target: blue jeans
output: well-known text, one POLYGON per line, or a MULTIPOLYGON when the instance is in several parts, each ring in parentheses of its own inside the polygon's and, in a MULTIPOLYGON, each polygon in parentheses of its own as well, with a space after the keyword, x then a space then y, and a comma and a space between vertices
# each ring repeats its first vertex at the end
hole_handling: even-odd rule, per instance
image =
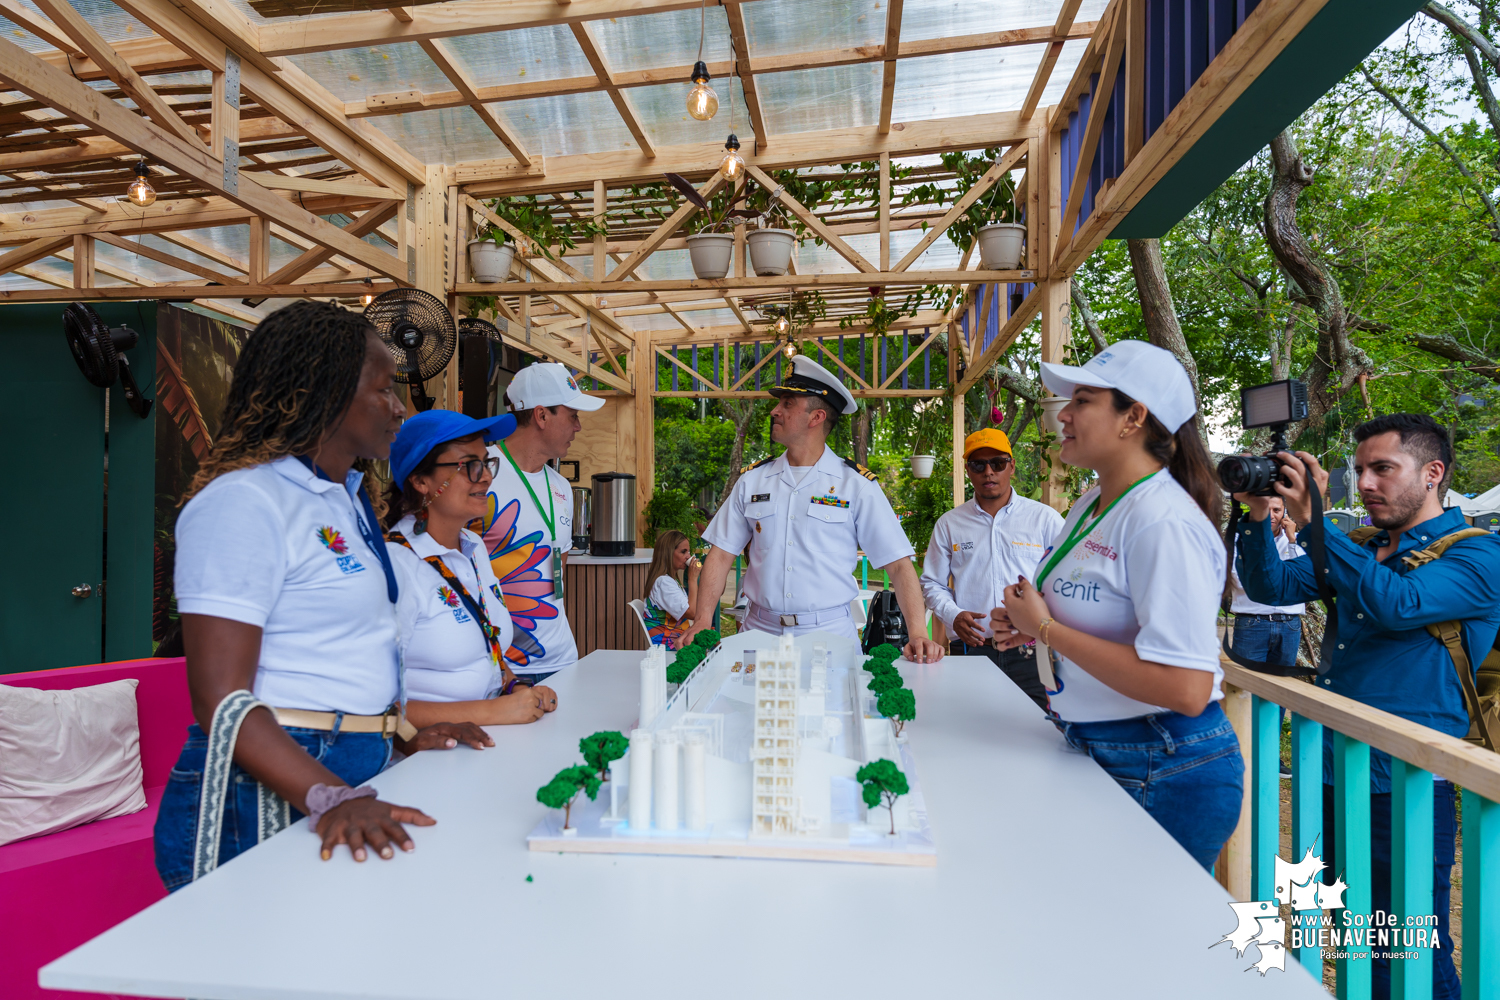
POLYGON ((1087 753, 1123 788, 1205 869, 1211 870, 1222 847, 1238 823, 1243 797, 1244 764, 1235 735, 1218 702, 1213 702, 1196 718, 1171 712, 1131 719, 1081 723, 1053 720, 1072 748, 1087 753))
POLYGON ((543 683, 558 671, 547 671, 539 673, 522 673, 512 671, 519 682, 527 685, 534 686, 543 683))
MULTIPOLYGON (((1433 912, 1437 919, 1437 934, 1442 947, 1432 953, 1433 1000, 1459 1000, 1461 989, 1453 958, 1453 941, 1450 934, 1451 872, 1455 859, 1456 826, 1455 789, 1449 781, 1436 781, 1433 788, 1434 831, 1433 912)), ((1390 913, 1392 909, 1392 795, 1388 793, 1371 793, 1370 799, 1371 853, 1371 897, 1373 910, 1390 913)), ((1324 784, 1322 854, 1329 873, 1343 873, 1343 867, 1336 855, 1334 786, 1324 784)), ((1391 959, 1376 957, 1372 973, 1372 1000, 1387 1000, 1391 994, 1391 959)))
MULTIPOLYGON (((155 857, 158 873, 169 893, 192 881, 194 847, 198 827, 202 777, 207 755, 207 736, 197 723, 188 726, 188 738, 166 786, 154 832, 155 857)), ((289 727, 284 731, 312 756, 350 786, 359 786, 381 772, 390 757, 391 742, 377 733, 348 734, 289 727)), ((218 864, 223 864, 257 844, 257 781, 236 764, 232 769, 225 800, 218 864)), ((294 808, 290 812, 293 823, 305 815, 294 808)))
POLYGON ((1234 620, 1232 646, 1235 653, 1251 661, 1281 666, 1295 666, 1301 639, 1301 618, 1293 617, 1287 621, 1271 621, 1266 618, 1246 615, 1237 615, 1234 620))

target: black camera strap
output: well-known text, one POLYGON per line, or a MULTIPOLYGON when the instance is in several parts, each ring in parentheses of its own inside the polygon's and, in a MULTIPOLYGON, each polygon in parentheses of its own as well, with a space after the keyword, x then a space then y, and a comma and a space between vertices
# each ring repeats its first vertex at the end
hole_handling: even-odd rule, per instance
MULTIPOLYGON (((1316 671, 1319 676, 1327 674, 1331 667, 1331 651, 1337 646, 1337 618, 1334 592, 1327 579, 1326 527, 1320 492, 1315 488, 1311 490, 1312 520, 1304 531, 1307 551, 1312 565, 1319 598, 1325 605, 1326 618, 1316 671)), ((1303 672, 1294 665, 1272 664, 1250 660, 1236 653, 1230 646, 1230 632, 1226 632, 1222 645, 1224 652, 1233 662, 1253 671, 1282 676, 1300 676, 1303 672)), ((1242 509, 1238 501, 1231 497, 1231 512, 1225 535, 1228 564, 1233 568, 1242 509)), ((1229 612, 1230 599, 1227 587, 1222 606, 1225 612, 1229 612)), ((1316 486, 1309 477, 1309 486, 1316 486)))

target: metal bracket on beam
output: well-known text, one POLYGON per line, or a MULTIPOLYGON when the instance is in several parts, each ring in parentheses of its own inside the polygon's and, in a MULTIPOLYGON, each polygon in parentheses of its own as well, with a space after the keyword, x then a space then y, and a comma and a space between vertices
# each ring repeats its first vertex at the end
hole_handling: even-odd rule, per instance
MULTIPOLYGON (((237 116, 240 108, 241 61, 239 55, 232 50, 226 50, 224 78, 224 103, 237 116)), ((238 130, 234 129, 234 137, 225 137, 223 153, 223 177, 226 190, 231 194, 238 194, 239 154, 238 130)))

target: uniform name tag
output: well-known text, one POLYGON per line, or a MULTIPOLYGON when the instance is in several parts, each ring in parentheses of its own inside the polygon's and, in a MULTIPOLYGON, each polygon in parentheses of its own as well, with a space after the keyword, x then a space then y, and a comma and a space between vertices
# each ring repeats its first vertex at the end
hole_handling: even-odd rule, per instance
POLYGON ((851 502, 839 498, 833 495, 811 497, 812 504, 817 505, 828 506, 840 508, 848 508, 851 502))
POLYGON ((770 501, 771 497, 770 493, 764 493, 760 494, 753 494, 751 498, 751 502, 765 502, 770 501))

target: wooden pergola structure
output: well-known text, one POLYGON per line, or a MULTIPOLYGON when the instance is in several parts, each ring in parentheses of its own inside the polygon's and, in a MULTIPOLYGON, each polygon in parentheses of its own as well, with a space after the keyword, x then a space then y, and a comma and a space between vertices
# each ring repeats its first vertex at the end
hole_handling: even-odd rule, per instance
MULTIPOLYGON (((1027 25, 1004 0, 951 5, 899 0, 712 0, 464 0, 389 7, 365 0, 300 4, 273 0, 0 0, 0 79, 7 87, 0 140, 0 301, 184 299, 251 323, 282 299, 314 296, 350 301, 406 284, 430 291, 461 312, 471 297, 490 297, 503 338, 524 351, 565 363, 612 395, 633 396, 635 465, 643 507, 653 482, 652 398, 665 395, 754 396, 779 340, 768 328, 776 303, 817 290, 828 314, 798 334, 862 396, 962 396, 1037 316, 1044 360, 1060 360, 1069 337, 1069 275, 1107 236, 1159 235, 1417 9, 1407 0, 1058 0, 1048 21, 1027 25), (877 194, 861 206, 804 205, 780 189, 784 210, 811 234, 784 278, 748 274, 742 225, 729 277, 703 282, 688 269, 682 230, 694 206, 639 192, 673 171, 711 194, 727 182, 719 167, 731 117, 749 169, 736 181, 778 191, 774 170, 829 171, 866 163, 877 194), (1021 269, 988 272, 947 238, 949 226, 1005 177, 1015 184, 1028 235, 1021 269), (594 220, 607 230, 576 249, 534 247, 494 211, 492 200, 526 196, 558 220, 594 220), (963 196, 910 197, 892 177, 897 163, 945 193, 954 189, 934 153, 999 149, 992 166, 963 196), (485 222, 511 229, 523 245, 506 283, 471 282, 465 244, 485 222), (846 322, 878 288, 894 299, 921 290, 947 304, 900 318, 878 337, 846 322), (696 43, 724 97, 717 119, 698 123, 682 113, 696 43), (145 209, 122 198, 136 162, 147 162, 160 197, 145 209), (867 339, 871 364, 854 367, 827 344, 840 336, 867 339), (722 359, 712 378, 678 359, 681 348, 722 359), (928 351, 946 348, 936 374, 928 351)), ((458 406, 457 361, 431 390, 442 406, 458 406)))

